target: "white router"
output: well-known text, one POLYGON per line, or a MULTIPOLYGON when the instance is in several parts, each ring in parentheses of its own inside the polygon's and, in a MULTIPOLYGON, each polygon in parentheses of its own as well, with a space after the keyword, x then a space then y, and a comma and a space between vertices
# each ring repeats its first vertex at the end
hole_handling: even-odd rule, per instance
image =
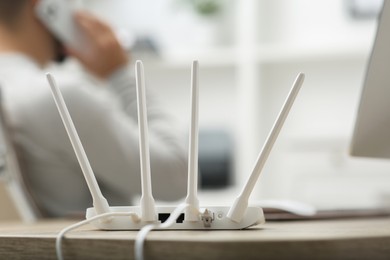
MULTIPOLYGON (((231 207, 223 206, 204 206, 200 207, 197 195, 198 153, 198 62, 194 61, 192 65, 191 96, 191 119, 189 141, 188 184, 187 196, 184 202, 188 205, 185 210, 168 229, 181 230, 196 230, 243 229, 258 224, 264 224, 265 220, 262 208, 255 206, 248 206, 248 199, 258 179, 269 154, 304 80, 304 74, 300 73, 297 77, 281 111, 255 163, 252 173, 242 191, 236 199, 231 207)), ((93 207, 87 209, 86 214, 87 219, 106 213, 134 213, 138 218, 116 215, 92 222, 97 228, 105 230, 139 230, 146 225, 163 223, 172 213, 176 207, 172 206, 156 206, 152 194, 149 156, 148 135, 148 129, 146 107, 144 72, 142 61, 136 61, 136 80, 138 109, 142 194, 139 206, 128 206, 110 207, 101 192, 64 101, 60 91, 52 75, 47 74, 47 78, 50 85, 54 99, 79 162, 93 199, 93 207)))

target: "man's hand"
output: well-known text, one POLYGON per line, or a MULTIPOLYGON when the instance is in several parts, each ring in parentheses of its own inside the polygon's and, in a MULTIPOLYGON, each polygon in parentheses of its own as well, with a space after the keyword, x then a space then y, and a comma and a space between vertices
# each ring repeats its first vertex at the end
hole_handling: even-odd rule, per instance
POLYGON ((75 15, 75 19, 86 37, 88 48, 87 52, 81 52, 67 47, 67 53, 76 58, 93 74, 100 78, 104 79, 110 76, 111 73, 128 63, 128 58, 127 54, 120 44, 111 27, 91 14, 84 12, 77 12, 75 15))

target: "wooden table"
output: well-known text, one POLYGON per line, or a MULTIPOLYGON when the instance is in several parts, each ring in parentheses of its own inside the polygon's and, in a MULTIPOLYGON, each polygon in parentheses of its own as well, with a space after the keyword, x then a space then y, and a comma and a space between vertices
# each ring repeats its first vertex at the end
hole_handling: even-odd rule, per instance
MULTIPOLYGON (((251 259, 390 259, 390 218, 372 218, 364 219, 323 220, 307 221, 284 221, 268 222, 262 226, 257 226, 247 230, 231 231, 153 231, 149 234, 145 245, 146 259, 238 259, 242 260, 251 259)), ((55 237, 60 230, 76 221, 44 221, 34 224, 6 223, 0 223, 0 259, 55 259, 55 237)), ((134 240, 138 232, 130 231, 99 231, 90 226, 86 226, 67 235, 63 244, 65 259, 133 259, 134 240)))

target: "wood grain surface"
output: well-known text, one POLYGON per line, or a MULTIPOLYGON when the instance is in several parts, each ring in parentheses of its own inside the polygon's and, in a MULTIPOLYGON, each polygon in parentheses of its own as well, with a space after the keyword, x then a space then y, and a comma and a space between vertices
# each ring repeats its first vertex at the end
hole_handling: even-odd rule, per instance
MULTIPOLYGON (((228 231, 153 231, 148 235, 145 245, 146 259, 288 259, 390 259, 390 218, 372 218, 364 219, 323 220, 307 221, 288 221, 268 222, 264 225, 251 228, 246 230, 228 231)), ((55 252, 55 237, 61 229, 78 221, 50 220, 32 224, 8 223, 0 223, 0 259, 56 259, 55 252)), ((65 259, 133 259, 134 240, 137 235, 137 231, 100 231, 88 225, 68 234, 63 244, 65 259)))

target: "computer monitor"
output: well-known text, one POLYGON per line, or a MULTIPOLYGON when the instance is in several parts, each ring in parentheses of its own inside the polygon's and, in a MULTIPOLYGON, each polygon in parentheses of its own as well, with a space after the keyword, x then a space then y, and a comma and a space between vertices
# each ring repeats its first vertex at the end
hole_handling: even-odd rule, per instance
POLYGON ((359 107, 353 136, 351 144, 351 155, 356 156, 382 158, 390 158, 390 2, 385 0, 379 18, 377 31, 375 40, 368 65, 359 107))

